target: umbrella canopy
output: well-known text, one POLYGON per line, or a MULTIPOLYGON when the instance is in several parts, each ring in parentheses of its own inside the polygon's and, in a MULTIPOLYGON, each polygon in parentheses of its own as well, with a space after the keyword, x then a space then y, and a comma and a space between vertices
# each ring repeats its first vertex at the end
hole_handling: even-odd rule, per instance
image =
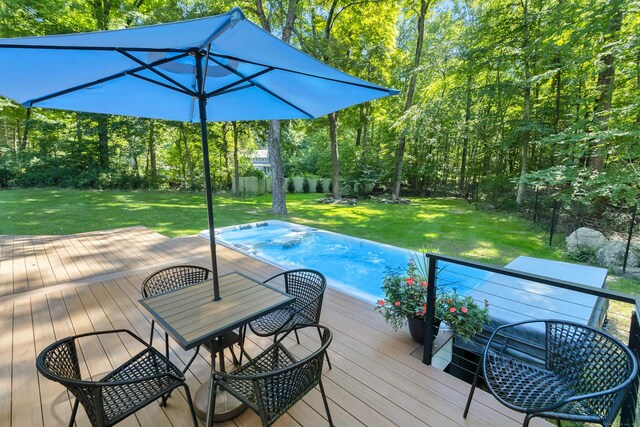
POLYGON ((314 118, 360 103, 398 93, 394 90, 375 85, 332 68, 281 41, 248 20, 238 7, 224 14, 195 20, 120 30, 49 36, 0 39, 0 95, 10 98, 28 108, 37 107, 201 123, 210 239, 215 299, 219 298, 206 122, 314 118))

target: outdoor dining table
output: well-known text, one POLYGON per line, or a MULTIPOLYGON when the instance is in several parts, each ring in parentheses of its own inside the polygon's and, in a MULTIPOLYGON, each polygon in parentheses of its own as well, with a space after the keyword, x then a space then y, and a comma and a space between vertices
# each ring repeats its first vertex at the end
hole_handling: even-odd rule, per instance
MULTIPOLYGON (((216 339, 220 339, 226 333, 236 329, 262 316, 292 303, 296 298, 238 272, 234 272, 219 277, 221 300, 213 300, 212 280, 206 281, 159 295, 139 300, 140 303, 160 326, 185 350, 194 348, 201 344, 210 343, 213 350, 216 339)), ((218 391, 216 398, 216 406, 220 408, 215 411, 216 421, 224 421, 238 415, 246 408, 232 396, 218 391)), ((196 394, 195 400, 196 412, 202 419, 206 413, 206 426, 212 425, 213 421, 209 380, 201 385, 196 394)), ((213 374, 215 367, 216 353, 211 351, 211 369, 213 374)), ((224 371, 224 356, 220 353, 220 370, 224 371)))

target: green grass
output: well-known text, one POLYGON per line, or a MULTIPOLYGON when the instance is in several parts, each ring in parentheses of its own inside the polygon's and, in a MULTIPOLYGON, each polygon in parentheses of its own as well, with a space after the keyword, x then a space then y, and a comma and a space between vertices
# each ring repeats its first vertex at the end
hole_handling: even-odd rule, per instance
MULTIPOLYGON (((410 249, 438 251, 443 254, 502 266, 521 255, 568 261, 563 252, 564 236, 559 234, 554 239, 554 247, 548 247, 548 233, 519 217, 499 212, 477 211, 464 200, 414 198, 412 205, 385 205, 372 201, 358 201, 357 206, 341 206, 317 204, 318 194, 287 194, 287 203, 289 214, 281 219, 410 249)), ((149 191, 87 191, 52 189, 0 190, 0 234, 21 235, 60 235, 138 225, 143 225, 169 237, 193 235, 207 228, 205 197, 202 193, 163 192, 149 191)), ((215 224, 219 227, 276 218, 271 212, 271 195, 249 198, 239 198, 231 196, 214 196, 215 224)), ((610 276, 608 282, 610 288, 638 295, 638 279, 610 276)))
MULTIPOLYGON (((456 199, 415 199, 412 205, 385 205, 372 201, 359 201, 355 207, 316 204, 317 194, 287 195, 288 214, 285 220, 407 248, 437 250, 444 254, 503 265, 520 255, 524 255, 563 260, 561 250, 547 246, 548 235, 527 221, 504 213, 477 211, 464 201, 456 199)), ((137 225, 143 225, 169 237, 195 234, 207 227, 204 194, 198 193, 135 191, 85 191, 52 189, 0 190, 0 234, 32 234, 36 235, 65 234, 137 225)), ((275 218, 270 211, 271 195, 265 195, 252 198, 238 198, 230 196, 214 196, 215 223, 217 227, 275 218)), ((563 239, 559 236, 555 240, 561 243, 563 239)))

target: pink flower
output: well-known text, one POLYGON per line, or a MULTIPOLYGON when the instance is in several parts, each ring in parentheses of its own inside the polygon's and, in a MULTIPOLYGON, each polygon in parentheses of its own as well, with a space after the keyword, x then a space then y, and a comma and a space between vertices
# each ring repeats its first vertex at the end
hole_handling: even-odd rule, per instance
POLYGON ((462 307, 461 310, 462 313, 466 314, 468 311, 469 310, 465 307, 462 307))
POLYGON ((381 300, 378 301, 378 303, 380 306, 384 306, 385 305, 385 301, 381 299, 381 300))
POLYGON ((398 307, 401 305, 400 301, 397 301, 393 304, 398 307))
POLYGON ((428 287, 428 283, 424 281, 421 281, 420 284, 424 287, 428 287))
POLYGON ((414 279, 410 277, 407 280, 407 284, 410 286, 414 284, 414 279))
POLYGON ((452 307, 448 310, 452 313, 455 313, 457 311, 455 307, 452 307))

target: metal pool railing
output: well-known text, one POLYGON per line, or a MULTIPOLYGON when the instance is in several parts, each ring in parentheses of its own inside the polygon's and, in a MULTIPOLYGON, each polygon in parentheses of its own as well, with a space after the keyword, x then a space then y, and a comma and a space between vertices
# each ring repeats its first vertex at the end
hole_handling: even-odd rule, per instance
MULTIPOLYGON (((509 318, 513 313, 513 322, 538 318, 535 314, 537 309, 548 319, 559 319, 588 324, 618 338, 630 348, 637 358, 640 356, 640 326, 638 319, 640 299, 635 296, 604 288, 599 288, 460 259, 439 254, 427 253, 429 288, 424 332, 425 342, 422 360, 427 365, 446 366, 445 371, 470 383, 479 362, 480 355, 491 333, 499 325, 511 322, 509 318), (484 273, 488 272, 496 274, 485 280, 492 283, 488 292, 486 286, 483 291, 473 294, 479 305, 484 305, 484 299, 489 300, 490 323, 484 327, 483 331, 469 340, 464 340, 445 327, 445 334, 451 335, 452 345, 446 346, 446 353, 442 355, 444 346, 439 343, 434 354, 434 341, 433 328, 435 307, 439 286, 444 287, 448 283, 439 283, 436 273, 440 262, 470 267, 478 270, 484 273), (514 291, 531 297, 519 302, 508 298, 514 291), (572 319, 573 312, 583 312, 583 320, 572 319), (504 277, 513 279, 507 286, 504 277), (562 300, 557 300, 556 295, 563 295, 562 300), (501 318, 496 318, 493 313, 500 313, 501 318), (585 310, 592 315, 584 317, 585 310), (536 304, 546 305, 543 307, 535 307, 536 304), (446 363, 441 362, 444 357, 446 363)), ((636 425, 638 406, 638 378, 633 388, 627 397, 619 418, 621 426, 636 425)))

